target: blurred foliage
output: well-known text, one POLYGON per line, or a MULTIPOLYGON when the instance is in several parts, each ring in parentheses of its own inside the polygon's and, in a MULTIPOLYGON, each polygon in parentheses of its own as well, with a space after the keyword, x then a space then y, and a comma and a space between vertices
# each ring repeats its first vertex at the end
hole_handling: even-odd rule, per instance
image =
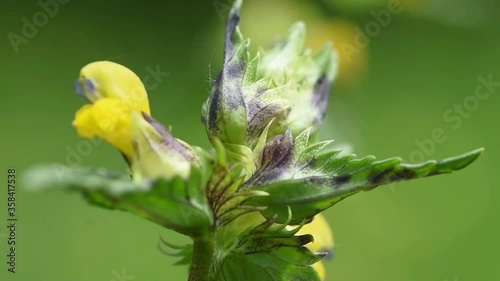
MULTIPOLYGON (((370 153, 383 157, 399 155, 408 160, 412 151, 419 151, 427 158, 439 158, 482 146, 487 148, 480 161, 461 173, 406 183, 362 194, 329 210, 326 215, 336 234, 336 258, 326 262, 327 280, 413 281, 474 280, 495 281, 500 279, 500 252, 498 217, 500 207, 496 202, 500 195, 494 175, 499 155, 498 112, 500 101, 497 89, 473 111, 459 118, 461 125, 445 121, 443 114, 473 94, 478 84, 478 77, 492 75, 494 81, 500 80, 499 19, 494 13, 500 8, 500 2, 491 0, 473 1, 481 9, 457 8, 466 2, 453 2, 449 9, 429 0, 417 9, 399 13, 363 50, 370 59, 357 78, 334 89, 323 137, 350 142, 360 157, 370 153), (431 138, 436 127, 444 131, 447 140, 422 149, 416 143, 431 138), (469 11, 474 12, 477 24, 459 24, 473 18, 469 11)), ((42 8, 34 1, 10 1, 2 3, 0 31, 5 37, 0 46, 3 93, 0 99, 3 106, 0 144, 2 155, 2 171, 14 166, 20 174, 27 167, 37 162, 56 162, 73 165, 98 166, 125 171, 120 155, 107 144, 79 139, 70 124, 76 109, 85 102, 73 93, 72 84, 82 66, 91 61, 106 59, 114 60, 128 66, 143 78, 158 66, 171 75, 149 90, 153 114, 165 124, 171 124, 176 136, 196 145, 207 146, 205 132, 200 121, 200 110, 211 86, 210 79, 221 68, 224 19, 220 17, 211 1, 147 1, 126 3, 115 1, 69 1, 15 53, 6 35, 10 32, 22 34, 23 16, 30 20, 42 8), (91 143, 89 152, 78 153, 91 143)), ((78 196, 57 192, 34 194, 18 191, 19 240, 18 273, 9 276, 3 264, 0 276, 1 280, 118 280, 123 271, 139 280, 183 280, 187 275, 185 268, 170 265, 175 260, 161 254, 157 247, 160 227, 120 212, 110 212, 89 207, 78 196)), ((381 6, 371 6, 356 10, 328 5, 327 0, 307 1, 306 8, 293 8, 293 1, 250 1, 244 3, 242 29, 252 39, 252 46, 265 45, 274 34, 282 34, 293 21, 304 20, 311 32, 316 22, 346 20, 361 28, 374 19, 371 10, 379 10, 381 6), (263 20, 268 12, 271 16, 268 24, 263 20)), ((187 239, 170 232, 162 232, 166 239, 182 244, 187 239)), ((0 200, 5 203, 5 193, 1 193, 0 200)), ((5 211, 0 217, 4 222, 5 211)))

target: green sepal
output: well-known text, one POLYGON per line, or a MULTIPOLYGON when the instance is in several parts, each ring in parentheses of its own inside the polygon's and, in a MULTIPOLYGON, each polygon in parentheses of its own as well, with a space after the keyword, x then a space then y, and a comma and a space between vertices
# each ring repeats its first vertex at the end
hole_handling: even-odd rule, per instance
MULTIPOLYGON (((309 234, 297 236, 295 235, 300 228, 300 226, 292 230, 286 230, 287 223, 283 224, 275 224, 277 216, 273 216, 268 220, 261 224, 239 235, 239 240, 234 248, 221 259, 215 280, 220 281, 240 281, 249 280, 270 281, 281 280, 285 281, 294 280, 305 280, 319 281, 320 279, 317 273, 310 265, 320 261, 324 257, 324 253, 312 253, 305 245, 313 241, 313 237, 309 234)), ((292 217, 289 209, 287 215, 284 219, 292 217)))
POLYGON ((253 207, 241 204, 253 197, 263 196, 267 196, 267 193, 259 190, 239 190, 247 178, 249 174, 251 175, 255 169, 254 154, 249 148, 243 146, 231 145, 223 145, 220 141, 216 140, 215 150, 216 160, 213 164, 213 172, 211 177, 206 184, 206 195, 214 215, 216 228, 220 228, 225 226, 239 217, 248 213, 261 210, 265 207, 253 207), (229 161, 237 155, 241 159, 236 162, 229 161), (239 149, 246 152, 238 154, 233 152, 239 149))
POLYGON ((158 242, 158 249, 164 254, 172 257, 176 257, 180 258, 176 263, 175 261, 174 265, 187 265, 191 263, 193 254, 193 246, 192 244, 180 245, 176 245, 169 242, 165 240, 160 236, 160 240, 158 242), (171 249, 171 250, 164 249, 167 248, 167 247, 171 249))

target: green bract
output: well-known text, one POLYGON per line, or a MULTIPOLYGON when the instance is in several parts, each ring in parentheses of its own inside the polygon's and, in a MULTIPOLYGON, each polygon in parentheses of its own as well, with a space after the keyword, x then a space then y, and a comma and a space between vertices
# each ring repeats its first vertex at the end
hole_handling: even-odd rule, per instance
POLYGON ((81 193, 88 202, 100 207, 125 211, 139 216, 192 238, 193 245, 178 246, 160 239, 159 246, 164 253, 181 258, 178 264, 190 264, 189 280, 206 281, 275 281, 280 280, 319 281, 320 277, 311 265, 322 259, 324 253, 312 253, 306 246, 314 239, 311 234, 297 235, 297 231, 317 214, 353 194, 389 183, 448 173, 462 169, 477 159, 482 149, 439 161, 432 160, 419 164, 403 164, 400 157, 377 161, 373 155, 358 159, 353 155, 340 156, 340 150, 326 150, 331 141, 316 142, 314 136, 325 115, 331 87, 337 71, 337 59, 329 44, 318 54, 312 56, 308 50, 303 50, 305 28, 303 23, 295 24, 284 39, 276 43, 264 54, 251 57, 248 51, 249 41, 244 38, 239 29, 239 9, 242 1, 236 1, 227 23, 223 67, 216 79, 211 93, 203 109, 204 123, 213 148, 208 151, 192 147, 176 138, 148 114, 134 114, 133 155, 126 160, 132 174, 113 173, 102 169, 72 168, 61 166, 37 166, 25 175, 25 184, 33 189, 60 187, 81 193), (297 225, 292 231, 290 225, 297 225))
POLYGON ((132 130, 134 131, 132 140, 134 153, 130 162, 130 167, 136 183, 144 180, 160 178, 169 179, 175 176, 179 176, 185 179, 189 177, 192 167, 198 168, 199 164, 199 160, 193 148, 181 141, 173 137, 171 133, 162 125, 150 116, 145 113, 140 114, 135 112, 132 116, 134 120, 132 130))

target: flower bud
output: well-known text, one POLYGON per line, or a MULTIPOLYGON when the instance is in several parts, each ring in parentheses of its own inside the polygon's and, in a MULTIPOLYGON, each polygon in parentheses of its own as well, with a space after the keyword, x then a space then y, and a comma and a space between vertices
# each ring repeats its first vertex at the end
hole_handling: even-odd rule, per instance
POLYGON ((312 126, 312 131, 316 130, 323 120, 325 116, 333 81, 337 73, 337 53, 332 50, 332 43, 327 43, 321 52, 313 56, 309 49, 303 50, 303 46, 305 38, 305 26, 301 21, 292 26, 285 39, 274 44, 262 57, 258 70, 258 76, 273 80, 278 85, 282 85, 291 84, 289 91, 283 93, 283 97, 290 103, 290 111, 285 120, 281 120, 282 124, 281 128, 273 134, 282 134, 287 128, 292 131, 293 136, 296 136, 306 129, 312 126))
POLYGON ((323 51, 313 57, 308 50, 302 51, 305 34, 305 28, 303 23, 295 24, 290 30, 287 38, 271 47, 262 57, 258 54, 251 60, 248 52, 249 40, 244 40, 239 28, 239 6, 235 6, 230 14, 226 29, 226 37, 223 68, 215 80, 212 92, 203 109, 203 119, 210 139, 218 138, 226 146, 242 145, 252 148, 264 129, 270 121, 274 120, 269 130, 268 138, 281 134, 290 129, 294 137, 309 127, 316 129, 324 118, 332 83, 337 71, 337 64, 336 53, 332 51, 331 44, 327 44, 323 51))

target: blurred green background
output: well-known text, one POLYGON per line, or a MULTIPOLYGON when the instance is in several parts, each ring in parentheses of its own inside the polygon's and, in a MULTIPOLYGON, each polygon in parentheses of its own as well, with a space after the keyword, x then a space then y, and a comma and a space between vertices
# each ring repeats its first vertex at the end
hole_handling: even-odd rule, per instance
MULTIPOLYGON (((402 183, 359 194, 325 211, 335 233, 336 258, 326 263, 328 281, 433 281, 500 280, 500 203, 500 190, 494 180, 498 162, 500 86, 493 87, 489 98, 473 103, 479 76, 500 80, 499 1, 403 1, 402 11, 371 30, 368 44, 361 48, 355 46, 356 27, 363 31, 387 7, 388 1, 348 0, 284 1, 246 0, 242 12, 242 32, 252 38, 252 49, 265 45, 295 21, 304 20, 308 26, 308 44, 315 48, 331 37, 338 47, 350 45, 357 49, 351 54, 341 51, 340 78, 332 93, 327 119, 322 132, 323 138, 333 138, 359 155, 375 154, 379 157, 401 156, 409 161, 420 155, 428 159, 446 157, 480 147, 486 147, 484 155, 470 167, 455 174, 402 183), (444 131, 447 140, 424 150, 416 144, 430 138, 437 127, 444 131), (454 105, 465 101, 469 102, 463 116, 453 111, 454 105)), ((81 67, 92 61, 108 59, 124 64, 143 77, 157 67, 170 75, 149 90, 153 116, 172 127, 175 135, 195 145, 209 147, 200 120, 200 108, 210 89, 210 79, 216 75, 221 65, 224 19, 230 0, 204 1, 93 1, 69 0, 44 20, 38 1, 8 1, 0 4, 0 33, 4 36, 0 44, 1 118, 1 169, 4 180, 9 167, 17 168, 18 179, 27 167, 40 162, 67 164, 69 153, 82 144, 71 124, 75 112, 85 101, 73 93, 72 83, 81 67), (23 34, 23 17, 38 24, 37 30, 23 34), (12 45, 12 33, 25 38, 12 45)), ((144 220, 121 212, 103 210, 89 206, 77 195, 55 190, 39 193, 18 192, 17 274, 8 273, 6 267, 6 186, 0 194, 0 230, 0 280, 91 280, 114 281, 149 280, 187 280, 187 268, 171 265, 175 260, 161 254, 156 245, 160 233, 170 240, 183 242, 187 239, 144 220)), ((94 145, 88 155, 68 159, 73 164, 125 170, 122 158, 109 144, 94 145)))

